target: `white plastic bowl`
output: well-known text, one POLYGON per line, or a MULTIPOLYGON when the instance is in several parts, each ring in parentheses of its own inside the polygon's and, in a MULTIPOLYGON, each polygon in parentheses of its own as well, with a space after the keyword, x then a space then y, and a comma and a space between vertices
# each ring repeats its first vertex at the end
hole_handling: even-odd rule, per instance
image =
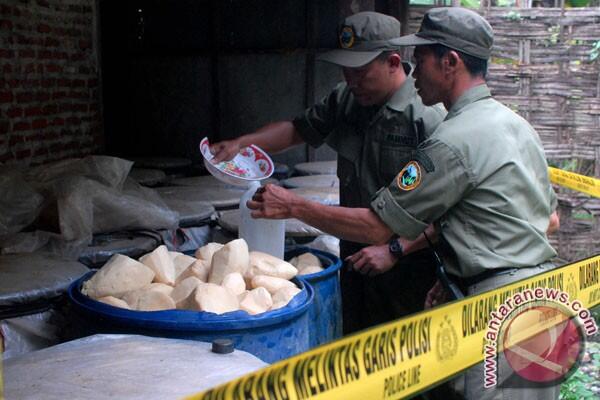
POLYGON ((214 157, 210 150, 210 146, 207 136, 199 143, 200 151, 204 159, 204 164, 209 172, 216 178, 226 183, 233 185, 247 187, 253 181, 259 181, 268 178, 273 174, 274 168, 274 164, 270 157, 261 149, 255 145, 251 145, 242 149, 232 160, 214 164, 212 160, 214 157))

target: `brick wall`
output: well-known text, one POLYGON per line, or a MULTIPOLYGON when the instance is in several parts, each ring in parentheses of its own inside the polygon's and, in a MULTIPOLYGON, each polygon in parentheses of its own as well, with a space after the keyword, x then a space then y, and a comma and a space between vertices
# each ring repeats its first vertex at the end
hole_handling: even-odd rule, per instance
POLYGON ((99 70, 96 35, 96 8, 94 0, 0 0, 0 163, 33 165, 97 152, 102 146, 102 132, 99 91, 99 70))

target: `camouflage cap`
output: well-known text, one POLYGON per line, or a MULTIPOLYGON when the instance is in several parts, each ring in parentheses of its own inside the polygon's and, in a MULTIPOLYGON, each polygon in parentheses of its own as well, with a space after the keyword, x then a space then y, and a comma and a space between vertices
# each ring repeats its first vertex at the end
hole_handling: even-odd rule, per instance
POLYGON ((489 59, 493 43, 493 29, 485 19, 475 12, 464 8, 456 7, 444 7, 430 9, 424 16, 420 29, 416 34, 409 35, 392 40, 391 43, 398 46, 441 44, 450 48, 484 60, 489 59))
POLYGON ((339 42, 341 49, 332 50, 319 56, 317 60, 331 63, 345 67, 355 68, 368 64, 384 51, 395 50, 398 48, 390 44, 390 39, 397 38, 400 36, 400 23, 396 18, 383 14, 375 12, 360 12, 345 19, 340 29, 339 36, 339 42))

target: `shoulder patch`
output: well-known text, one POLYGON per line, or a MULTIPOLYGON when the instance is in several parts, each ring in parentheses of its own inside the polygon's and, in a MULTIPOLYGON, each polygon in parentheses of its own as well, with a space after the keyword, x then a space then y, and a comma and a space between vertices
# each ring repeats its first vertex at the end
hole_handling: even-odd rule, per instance
POLYGON ((397 185, 400 189, 406 191, 410 191, 414 189, 420 185, 421 181, 421 167, 417 161, 411 161, 401 170, 396 179, 397 185))
POLYGON ((429 173, 434 172, 435 170, 435 166, 433 162, 429 156, 424 152, 421 150, 415 150, 412 155, 412 159, 416 161, 421 165, 422 165, 425 171, 429 173))

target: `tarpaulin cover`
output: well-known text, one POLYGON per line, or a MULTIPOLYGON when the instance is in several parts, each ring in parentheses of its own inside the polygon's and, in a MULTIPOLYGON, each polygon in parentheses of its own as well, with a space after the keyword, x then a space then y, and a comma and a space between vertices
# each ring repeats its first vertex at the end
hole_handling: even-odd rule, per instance
POLYGON ((5 395, 7 399, 53 400, 76 399, 98 400, 105 399, 151 400, 178 399, 210 388, 266 366, 264 362, 245 352, 238 350, 228 354, 216 354, 211 352, 209 343, 175 339, 169 339, 132 335, 95 335, 9 359, 4 364, 5 395))

